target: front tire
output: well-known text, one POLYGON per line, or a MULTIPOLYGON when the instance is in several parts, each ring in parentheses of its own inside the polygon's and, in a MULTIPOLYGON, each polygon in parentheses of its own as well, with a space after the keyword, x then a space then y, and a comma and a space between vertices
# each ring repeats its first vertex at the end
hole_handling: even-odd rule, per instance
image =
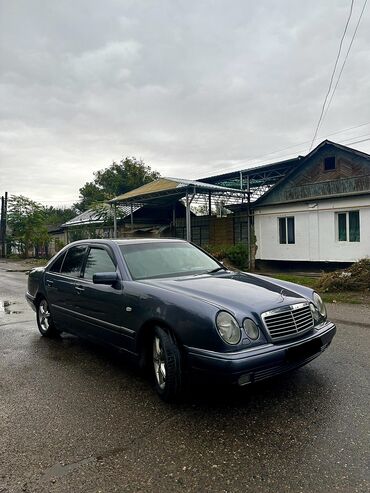
POLYGON ((46 299, 42 298, 39 302, 37 306, 37 311, 36 315, 38 328, 42 336, 49 337, 55 337, 58 333, 51 315, 48 303, 46 299))
POLYGON ((155 387, 158 394, 163 400, 168 402, 177 400, 181 393, 182 387, 182 376, 181 355, 178 347, 172 335, 160 327, 155 328, 152 347, 152 359, 153 363, 155 387))

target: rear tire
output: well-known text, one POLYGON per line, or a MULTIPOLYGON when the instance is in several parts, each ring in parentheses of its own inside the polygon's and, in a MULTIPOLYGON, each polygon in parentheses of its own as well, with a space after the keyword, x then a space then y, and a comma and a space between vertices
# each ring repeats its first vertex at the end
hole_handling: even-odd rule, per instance
POLYGON ((42 336, 47 337, 54 337, 58 335, 58 332, 52 318, 47 300, 42 297, 37 305, 37 309, 36 316, 38 328, 42 336))
POLYGON ((172 335, 160 327, 156 327, 154 333, 152 344, 152 358, 154 374, 155 387, 158 394, 163 400, 167 402, 176 401, 180 396, 182 388, 183 378, 180 352, 175 340, 172 335))

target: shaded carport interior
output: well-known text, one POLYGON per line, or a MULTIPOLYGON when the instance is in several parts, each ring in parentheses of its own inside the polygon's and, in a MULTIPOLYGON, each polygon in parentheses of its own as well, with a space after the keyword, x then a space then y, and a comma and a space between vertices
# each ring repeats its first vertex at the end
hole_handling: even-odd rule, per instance
MULTIPOLYGON (((132 212, 135 207, 146 205, 159 206, 170 203, 175 204, 178 200, 183 200, 186 208, 186 239, 191 242, 191 205, 198 204, 204 205, 207 200, 208 214, 211 215, 212 209, 212 204, 217 200, 222 200, 224 205, 243 203, 248 200, 247 193, 243 190, 206 183, 198 181, 176 178, 170 178, 164 177, 144 185, 136 189, 120 195, 109 201, 113 209, 114 237, 117 238, 117 207, 129 205, 131 210, 131 223, 133 226, 133 216, 132 212)), ((175 213, 175 208, 173 208, 174 213, 173 222, 176 220, 175 213)))

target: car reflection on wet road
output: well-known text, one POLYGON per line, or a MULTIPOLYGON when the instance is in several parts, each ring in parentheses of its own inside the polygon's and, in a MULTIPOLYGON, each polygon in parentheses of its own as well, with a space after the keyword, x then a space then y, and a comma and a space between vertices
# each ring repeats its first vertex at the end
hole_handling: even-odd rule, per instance
MULTIPOLYGON (((0 372, 0 492, 135 492, 141 491, 242 492, 361 492, 369 489, 368 460, 369 389, 368 385, 370 309, 356 306, 355 312, 363 310, 362 324, 341 323, 330 351, 304 368, 286 377, 280 377, 251 388, 239 389, 200 387, 187 395, 181 404, 169 406, 160 401, 143 376, 124 362, 122 356, 98 348, 71 336, 50 340, 40 338, 32 312, 24 302, 25 273, 5 271, 0 263, 0 372)), ((330 307, 332 320, 338 307, 330 307)))

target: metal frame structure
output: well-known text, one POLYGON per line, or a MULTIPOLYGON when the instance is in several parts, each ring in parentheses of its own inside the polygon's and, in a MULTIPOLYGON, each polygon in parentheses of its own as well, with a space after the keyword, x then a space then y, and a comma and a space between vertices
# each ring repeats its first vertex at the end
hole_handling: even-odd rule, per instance
MULTIPOLYGON (((202 182, 176 178, 161 178, 153 182, 139 188, 117 197, 109 201, 112 207, 114 230, 114 238, 117 238, 117 204, 130 205, 131 210, 135 207, 150 204, 174 203, 183 198, 186 208, 186 239, 191 242, 191 205, 195 203, 206 196, 208 199, 208 214, 211 215, 212 205, 212 200, 217 198, 224 201, 225 207, 229 204, 234 203, 243 203, 248 196, 247 192, 243 190, 206 183, 202 182), (161 183, 164 185, 161 189, 161 183)), ((133 226, 133 218, 131 213, 131 223, 133 226)), ((175 208, 174 210, 173 221, 175 221, 175 208)))
POLYGON ((298 157, 270 164, 252 168, 220 174, 201 179, 202 182, 228 187, 242 189, 246 190, 250 199, 250 202, 254 202, 266 192, 274 185, 288 174, 300 164, 304 159, 303 155, 298 157))

